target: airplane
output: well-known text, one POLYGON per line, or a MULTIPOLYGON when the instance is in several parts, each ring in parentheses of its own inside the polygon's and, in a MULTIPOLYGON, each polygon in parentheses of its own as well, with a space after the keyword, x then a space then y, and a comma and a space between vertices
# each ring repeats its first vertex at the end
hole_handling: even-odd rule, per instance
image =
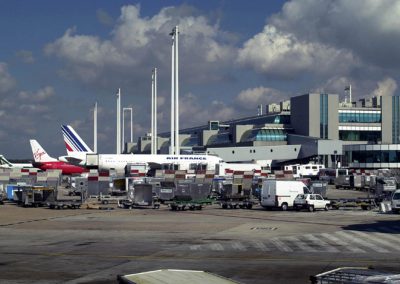
POLYGON ((63 125, 61 127, 64 140, 67 152, 67 156, 62 156, 58 158, 58 160, 76 165, 84 166, 85 165, 84 161, 86 161, 86 153, 94 153, 87 145, 83 140, 75 131, 70 125, 63 125))
POLYGON ((159 167, 162 165, 178 165, 180 170, 185 170, 193 168, 197 168, 200 166, 205 167, 209 170, 215 170, 218 164, 223 163, 223 160, 217 156, 211 155, 171 155, 161 154, 157 155, 145 154, 94 154, 82 139, 70 125, 62 125, 62 131, 68 156, 63 156, 58 159, 61 161, 67 161, 77 165, 89 167, 92 165, 88 159, 88 157, 96 155, 98 170, 108 170, 113 169, 117 171, 124 171, 127 164, 137 164, 144 163, 151 167, 159 167))
POLYGON ((31 168, 34 166, 30 163, 12 163, 7 160, 3 155, 0 155, 0 168, 4 169, 15 168, 31 168))
POLYGON ((57 170, 61 170, 63 175, 81 174, 88 171, 84 168, 79 166, 69 164, 65 162, 59 161, 56 159, 51 157, 47 153, 39 143, 35 140, 31 138, 30 143, 34 159, 33 166, 38 168, 44 171, 52 169, 51 170, 55 169, 57 170))

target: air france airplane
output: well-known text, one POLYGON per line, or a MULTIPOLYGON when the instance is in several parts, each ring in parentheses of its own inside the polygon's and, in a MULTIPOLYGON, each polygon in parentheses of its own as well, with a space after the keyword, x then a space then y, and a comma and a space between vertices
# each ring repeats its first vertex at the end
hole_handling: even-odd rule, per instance
POLYGON ((69 162, 83 166, 90 166, 91 164, 86 157, 97 156, 97 164, 99 170, 108 170, 112 169, 123 172, 127 164, 137 164, 144 163, 150 166, 155 165, 160 165, 171 164, 178 165, 179 170, 186 170, 197 167, 199 165, 205 165, 207 170, 216 170, 217 166, 224 162, 221 158, 211 155, 170 155, 162 154, 158 155, 142 154, 94 154, 82 139, 70 125, 62 125, 62 131, 68 156, 59 157, 59 160, 69 162))

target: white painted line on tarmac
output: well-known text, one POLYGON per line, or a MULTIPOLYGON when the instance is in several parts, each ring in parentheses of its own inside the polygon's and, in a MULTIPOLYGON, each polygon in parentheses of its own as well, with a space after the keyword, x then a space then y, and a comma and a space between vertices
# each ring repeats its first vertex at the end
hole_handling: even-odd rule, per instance
POLYGON ((315 236, 311 234, 308 234, 303 236, 305 238, 306 238, 312 242, 316 244, 322 248, 327 252, 330 252, 335 253, 339 252, 339 250, 325 242, 315 236))
POLYGON ((269 251, 271 250, 263 243, 259 241, 253 241, 252 243, 254 247, 264 252, 269 251))
MULTIPOLYGON (((381 245, 388 247, 388 248, 400 251, 400 247, 392 242, 383 239, 383 236, 376 235, 373 233, 366 233, 358 231, 352 231, 352 233, 357 235, 363 238, 366 238, 376 243, 378 243, 381 245)), ((400 237, 399 240, 400 242, 400 237)))
POLYGON ((190 248, 190 250, 200 250, 201 249, 201 245, 191 245, 190 248))
POLYGON ((293 252, 293 250, 288 246, 284 243, 277 239, 271 239, 271 241, 279 250, 287 252, 293 252))
POLYGON ((395 242, 400 243, 400 236, 396 234, 391 234, 379 232, 376 232, 378 231, 371 229, 366 230, 371 233, 380 237, 381 238, 383 238, 391 240, 391 242, 395 242))
POLYGON ((310 246, 305 242, 296 237, 292 236, 288 237, 286 237, 283 239, 290 241, 296 245, 300 250, 305 251, 312 252, 316 252, 318 251, 314 248, 310 246))
POLYGON ((223 251, 224 249, 224 247, 219 243, 214 243, 210 245, 211 249, 217 251, 223 251))
POLYGON ((246 247, 241 244, 243 243, 237 242, 233 242, 232 244, 232 248, 236 250, 242 251, 246 251, 247 250, 246 247))
POLYGON ((363 246, 371 249, 377 252, 382 253, 388 253, 389 251, 387 249, 379 247, 369 242, 363 240, 359 238, 353 237, 355 236, 351 234, 351 231, 346 232, 340 231, 338 232, 335 233, 335 234, 347 239, 351 241, 359 244, 363 246))
POLYGON ((352 252, 359 253, 365 253, 367 252, 353 245, 351 245, 336 237, 331 234, 325 233, 320 234, 320 235, 329 240, 343 247, 352 252))

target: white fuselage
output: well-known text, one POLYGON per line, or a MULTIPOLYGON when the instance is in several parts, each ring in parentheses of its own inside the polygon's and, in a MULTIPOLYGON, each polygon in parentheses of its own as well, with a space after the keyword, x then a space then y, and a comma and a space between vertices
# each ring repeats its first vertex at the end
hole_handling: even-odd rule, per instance
POLYGON ((7 160, 3 155, 0 155, 0 168, 31 168, 34 166, 30 163, 12 163, 7 160))
MULTIPOLYGON (((192 166, 199 165, 199 164, 206 165, 207 170, 215 170, 217 165, 223 162, 222 159, 216 156, 206 155, 167 155, 129 154, 122 154, 118 155, 110 154, 99 154, 98 157, 98 166, 99 170, 108 170, 113 169, 119 171, 123 171, 127 164, 134 163, 161 164, 159 165, 171 164, 178 165, 179 170, 187 170, 193 168, 192 166)), ((90 165, 90 161, 88 160, 86 165, 90 165)))

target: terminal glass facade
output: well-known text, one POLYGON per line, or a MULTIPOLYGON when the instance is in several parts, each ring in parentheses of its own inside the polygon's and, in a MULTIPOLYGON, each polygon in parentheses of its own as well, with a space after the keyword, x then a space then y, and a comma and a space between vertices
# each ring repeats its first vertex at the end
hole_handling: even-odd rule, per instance
POLYGON ((198 146, 198 138, 197 136, 193 136, 191 137, 190 137, 184 140, 181 144, 181 146, 188 147, 198 146))
POLYGON ((223 133, 219 133, 215 135, 211 136, 207 144, 209 145, 224 144, 228 144, 232 142, 232 137, 230 133, 229 132, 225 132, 223 133))
POLYGON ((328 94, 320 94, 320 138, 327 139, 328 137, 328 94))
POLYGON ((339 110, 339 123, 381 123, 381 112, 379 111, 343 111, 339 110))
POLYGON ((374 151, 345 151, 345 156, 347 160, 352 162, 353 163, 400 163, 400 152, 395 150, 376 150, 374 151))
POLYGON ((380 142, 382 139, 381 131, 367 131, 347 130, 340 130, 339 133, 339 139, 345 141, 363 141, 380 142))
POLYGON ((244 134, 240 142, 259 141, 287 141, 287 134, 282 130, 284 129, 254 129, 249 131, 244 134))

